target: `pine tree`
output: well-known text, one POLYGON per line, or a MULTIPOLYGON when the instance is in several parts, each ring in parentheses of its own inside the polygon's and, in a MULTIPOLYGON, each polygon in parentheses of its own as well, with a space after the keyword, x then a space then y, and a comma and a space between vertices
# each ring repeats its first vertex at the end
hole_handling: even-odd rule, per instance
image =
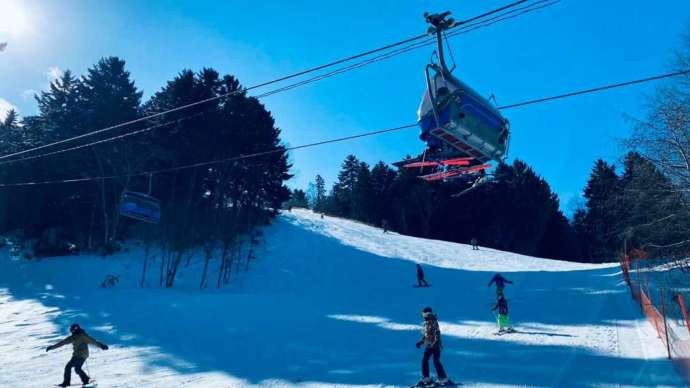
POLYGON ((360 161, 353 155, 348 155, 341 166, 341 170, 338 175, 338 180, 334 185, 332 191, 332 198, 330 211, 336 215, 353 218, 354 214, 354 196, 358 178, 360 171, 360 161))
POLYGON ((288 206, 288 208, 295 207, 305 208, 309 208, 306 192, 300 189, 295 189, 292 191, 292 195, 289 201, 286 202, 286 206, 288 206))
POLYGON ((596 259, 607 259, 613 257, 617 248, 618 234, 622 232, 615 229, 617 213, 619 209, 616 202, 620 195, 620 185, 619 178, 615 171, 615 167, 600 159, 596 161, 587 184, 584 190, 584 196, 586 200, 587 211, 580 229, 585 232, 584 240, 587 241, 588 249, 596 259))
POLYGON ((393 197, 392 188, 396 175, 394 170, 387 166, 384 162, 380 161, 372 168, 370 181, 371 191, 371 199, 372 205, 371 212, 372 220, 376 225, 380 225, 384 221, 390 225, 393 215, 393 197))
POLYGON ((353 212, 353 218, 365 222, 372 222, 372 216, 371 212, 373 208, 371 186, 371 173, 368 164, 364 162, 360 162, 357 174, 355 186, 353 194, 353 200, 352 204, 353 212))
POLYGON ((319 212, 323 212, 326 206, 327 196, 325 181, 322 176, 316 175, 314 184, 315 190, 315 197, 313 207, 314 211, 319 212))

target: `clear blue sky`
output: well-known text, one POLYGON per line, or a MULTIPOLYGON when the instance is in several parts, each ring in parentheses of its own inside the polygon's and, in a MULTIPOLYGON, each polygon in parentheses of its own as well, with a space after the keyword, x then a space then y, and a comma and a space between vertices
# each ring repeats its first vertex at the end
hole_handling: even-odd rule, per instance
MULTIPOLYGON (((51 69, 70 69, 80 75, 103 55, 124 57, 138 87, 144 90, 146 99, 182 69, 208 67, 236 75, 246 86, 422 33, 426 27, 421 16, 424 11, 451 10, 459 20, 505 4, 508 0, 401 1, 397 0, 332 2, 316 1, 80 1, 0 0, 0 16, 9 9, 13 17, 0 17, 0 41, 10 41, 6 50, 0 54, 0 110, 11 103, 24 115, 37 112, 30 91, 46 88, 51 69)), ((648 76, 667 71, 690 23, 690 1, 668 0, 663 2, 611 0, 564 0, 557 5, 457 37, 450 42, 458 62, 456 74, 485 95, 495 94, 500 105, 592 86, 648 76)), ((553 186, 565 211, 580 194, 596 157, 616 162, 622 152, 618 140, 625 137, 631 125, 625 115, 642 116, 646 96, 652 93, 655 85, 649 84, 506 111, 513 130, 510 158, 524 159, 553 186)), ((432 51, 429 47, 263 100, 274 115, 287 145, 294 145, 414 122, 417 107, 423 88, 423 68, 432 51)), ((290 186, 305 188, 318 172, 331 184, 345 156, 351 152, 372 165, 380 159, 390 163, 422 149, 415 128, 407 131, 293 152, 294 176, 290 186)))

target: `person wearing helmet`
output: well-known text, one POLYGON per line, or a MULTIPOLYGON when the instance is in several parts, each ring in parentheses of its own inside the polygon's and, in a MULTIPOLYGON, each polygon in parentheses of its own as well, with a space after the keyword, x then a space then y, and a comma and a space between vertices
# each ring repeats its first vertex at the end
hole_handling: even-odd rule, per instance
POLYGON ((87 374, 81 369, 89 355, 88 345, 92 344, 104 350, 108 350, 108 346, 90 337, 76 322, 69 327, 71 335, 55 344, 47 347, 46 352, 68 344, 72 344, 73 350, 72 357, 65 367, 63 382, 57 386, 66 387, 71 385, 71 369, 74 368, 76 373, 78 374, 83 384, 88 384, 91 380, 87 374))
POLYGON ((415 385, 421 387, 434 385, 434 381, 430 378, 429 367, 429 359, 433 357, 433 362, 438 378, 438 385, 454 385, 454 383, 448 379, 445 371, 440 361, 441 353, 441 334, 437 318, 430 307, 427 307, 422 310, 422 315, 424 319, 424 323, 422 333, 422 337, 416 344, 417 349, 423 346, 425 349, 422 361, 422 379, 415 385))

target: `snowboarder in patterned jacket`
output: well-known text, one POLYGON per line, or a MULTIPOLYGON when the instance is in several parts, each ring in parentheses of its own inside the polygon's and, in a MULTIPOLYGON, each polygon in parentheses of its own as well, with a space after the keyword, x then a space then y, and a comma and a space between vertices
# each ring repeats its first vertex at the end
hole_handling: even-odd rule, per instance
POLYGON ((507 301, 505 297, 501 293, 498 297, 496 305, 492 308, 492 312, 498 310, 498 314, 497 321, 499 328, 499 333, 509 332, 513 330, 511 323, 509 319, 509 313, 507 301))
POLYGON ((429 285, 424 278, 424 272, 420 264, 416 264, 417 273, 418 287, 428 287, 429 285))
POLYGON ((496 295, 499 296, 503 295, 505 286, 505 284, 513 284, 513 282, 504 278, 503 276, 498 273, 496 273, 493 277, 489 283, 487 287, 490 287, 494 282, 496 285, 496 295))
POLYGON ((71 335, 53 345, 47 347, 46 352, 68 344, 72 344, 73 350, 72 357, 65 367, 63 382, 58 386, 65 387, 71 386, 71 370, 73 367, 79 376, 83 384, 87 384, 91 381, 89 377, 81 368, 89 356, 88 344, 92 344, 104 350, 108 350, 108 346, 96 340, 88 335, 77 323, 70 325, 70 331, 71 335))
POLYGON ((441 334, 437 318, 430 307, 425 307, 422 312, 422 315, 424 319, 424 323, 422 333, 422 337, 416 344, 417 349, 423 346, 425 349, 422 361, 422 378, 416 385, 421 387, 435 384, 430 377, 429 368, 429 359, 433 357, 433 362, 438 378, 438 385, 453 385, 454 383, 448 379, 444 369, 440 361, 441 353, 441 334))

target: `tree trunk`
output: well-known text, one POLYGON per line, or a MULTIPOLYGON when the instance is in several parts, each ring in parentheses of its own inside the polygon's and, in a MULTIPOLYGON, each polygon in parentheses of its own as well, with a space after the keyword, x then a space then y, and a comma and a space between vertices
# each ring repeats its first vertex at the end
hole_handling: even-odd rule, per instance
POLYGON ((148 241, 145 243, 144 260, 142 274, 141 280, 140 283, 140 287, 142 288, 144 287, 147 269, 147 265, 149 257, 150 245, 148 241))
POLYGON ((104 239, 103 241, 105 247, 110 242, 109 236, 109 218, 106 205, 105 186, 105 182, 102 178, 100 187, 101 189, 101 204, 102 212, 104 227, 104 239))

